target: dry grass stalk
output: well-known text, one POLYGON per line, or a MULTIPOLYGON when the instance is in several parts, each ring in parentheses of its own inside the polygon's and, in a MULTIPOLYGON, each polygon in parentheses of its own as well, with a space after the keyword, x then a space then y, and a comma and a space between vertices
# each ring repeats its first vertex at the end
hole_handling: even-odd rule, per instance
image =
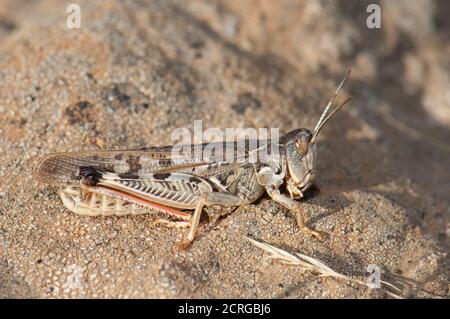
MULTIPOLYGON (((270 254, 269 259, 277 260, 282 263, 299 267, 304 271, 309 271, 317 274, 321 277, 334 277, 363 285, 371 289, 374 289, 370 284, 362 280, 355 278, 353 278, 335 271, 318 260, 300 253, 293 254, 265 243, 259 242, 251 238, 246 237, 251 243, 270 254)), ((380 280, 381 288, 388 296, 398 299, 402 299, 401 294, 402 290, 388 282, 380 280)))

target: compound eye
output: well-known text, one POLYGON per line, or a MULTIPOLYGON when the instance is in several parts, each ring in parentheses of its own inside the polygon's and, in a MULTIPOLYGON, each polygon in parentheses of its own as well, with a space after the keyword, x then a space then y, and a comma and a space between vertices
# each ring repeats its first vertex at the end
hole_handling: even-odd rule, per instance
POLYGON ((300 155, 304 156, 308 153, 308 149, 309 143, 307 139, 303 138, 299 137, 301 138, 297 138, 294 142, 294 145, 297 151, 300 155))

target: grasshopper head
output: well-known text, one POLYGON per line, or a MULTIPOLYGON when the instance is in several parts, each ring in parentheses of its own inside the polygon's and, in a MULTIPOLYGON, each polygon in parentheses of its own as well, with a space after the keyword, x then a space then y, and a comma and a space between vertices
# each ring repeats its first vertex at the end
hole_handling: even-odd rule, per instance
POLYGON ((293 132, 292 136, 285 142, 285 146, 287 162, 287 166, 289 174, 289 178, 287 180, 287 188, 292 198, 298 198, 303 196, 303 192, 309 188, 314 180, 315 176, 315 172, 317 151, 316 144, 312 143, 313 133, 308 129, 303 128, 293 132))
POLYGON ((287 188, 292 198, 301 198, 303 194, 313 183, 315 176, 315 172, 317 153, 316 143, 318 135, 325 123, 329 120, 346 104, 350 101, 351 97, 347 98, 344 102, 337 107, 326 117, 328 111, 345 82, 350 74, 349 70, 346 75, 338 87, 333 96, 328 103, 324 111, 318 121, 313 132, 304 128, 296 130, 286 135, 285 145, 288 171, 287 188))

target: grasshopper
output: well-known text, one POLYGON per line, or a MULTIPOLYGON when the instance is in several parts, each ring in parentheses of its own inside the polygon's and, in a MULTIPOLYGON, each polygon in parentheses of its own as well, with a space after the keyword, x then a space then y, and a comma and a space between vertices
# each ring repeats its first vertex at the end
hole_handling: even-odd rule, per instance
MULTIPOLYGON (((298 200, 312 184, 316 174, 317 138, 322 128, 351 98, 351 96, 327 115, 330 108, 350 74, 349 70, 326 106, 313 131, 305 128, 296 129, 284 135, 277 141, 267 140, 262 144, 260 140, 257 147, 249 147, 247 142, 244 150, 245 160, 235 161, 238 155, 234 156, 232 161, 226 161, 220 156, 199 157, 192 153, 174 155, 173 146, 153 147, 128 150, 104 150, 80 152, 66 152, 50 154, 39 159, 34 169, 34 174, 37 179, 46 183, 59 186, 58 194, 67 209, 77 214, 90 216, 127 215, 150 213, 164 215, 163 220, 158 218, 156 222, 178 227, 190 227, 187 236, 180 244, 181 248, 185 248, 191 244, 196 235, 202 211, 205 206, 240 207, 254 202, 265 193, 288 210, 295 213, 298 226, 300 230, 321 240, 324 238, 322 233, 306 226, 302 208, 298 200), (270 156, 263 162, 258 159, 260 150, 278 147, 278 156, 270 156)), ((237 141, 230 143, 222 143, 214 147, 232 148, 233 154, 237 154, 237 145, 243 145, 237 141)), ((212 143, 190 145, 191 149, 198 147, 205 149, 212 143)))

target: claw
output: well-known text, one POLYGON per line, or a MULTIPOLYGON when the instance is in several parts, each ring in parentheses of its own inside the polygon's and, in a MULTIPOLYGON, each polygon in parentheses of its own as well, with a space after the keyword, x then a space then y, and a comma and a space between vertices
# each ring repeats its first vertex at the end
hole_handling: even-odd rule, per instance
POLYGON ((190 227, 191 223, 188 221, 171 221, 163 219, 159 219, 155 221, 154 220, 153 225, 162 225, 162 226, 178 228, 178 229, 190 227))
POLYGON ((186 239, 174 245, 174 251, 176 252, 180 252, 186 250, 192 243, 193 242, 186 239))
POLYGON ((320 241, 324 241, 325 239, 325 233, 311 229, 305 226, 301 230, 305 233, 314 237, 320 241))

